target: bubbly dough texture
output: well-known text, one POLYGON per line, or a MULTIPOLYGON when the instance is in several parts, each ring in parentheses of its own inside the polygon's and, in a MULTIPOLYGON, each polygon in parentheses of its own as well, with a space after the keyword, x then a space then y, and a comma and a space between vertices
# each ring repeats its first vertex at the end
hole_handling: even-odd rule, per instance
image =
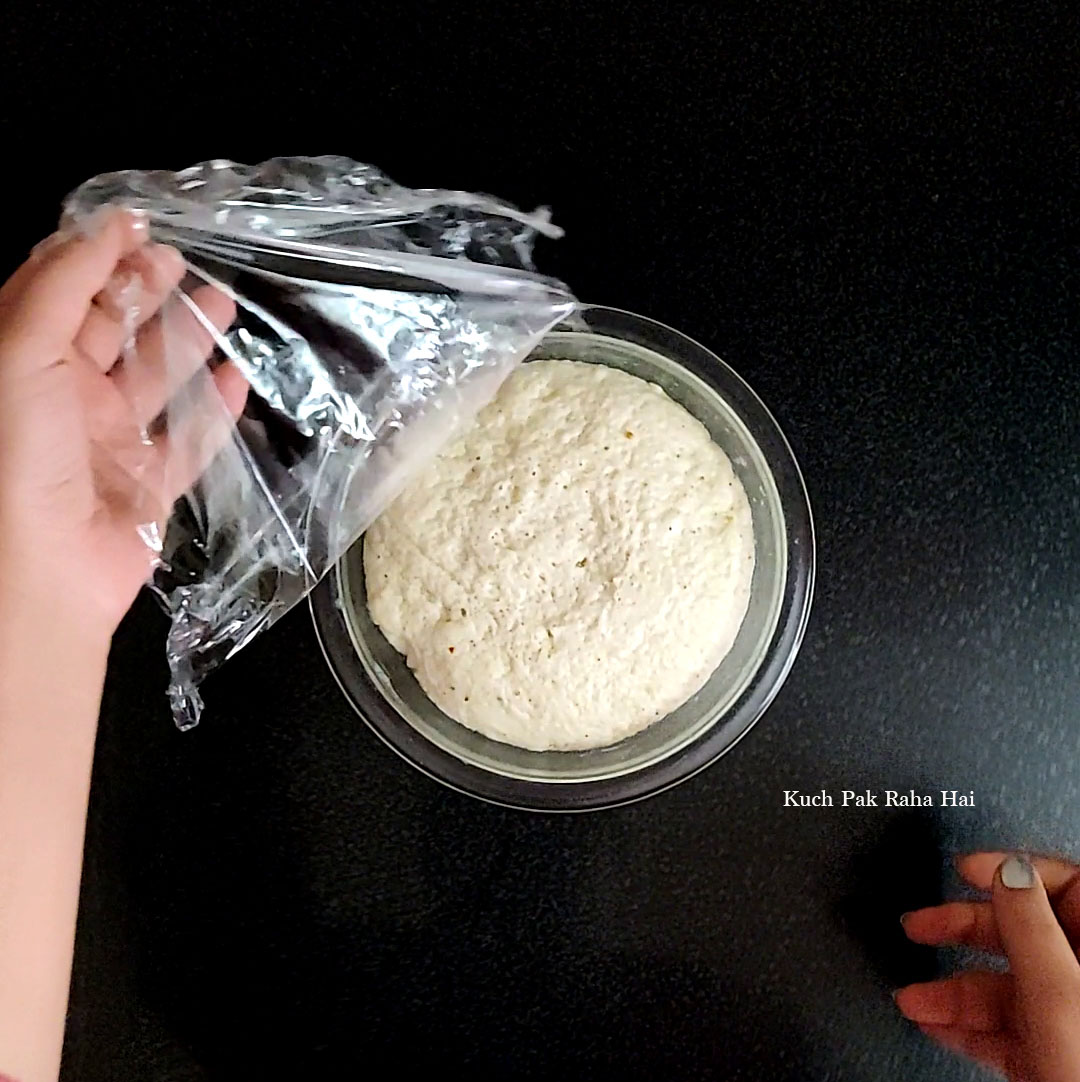
POLYGON ((654 385, 612 367, 565 360, 528 362, 512 375, 466 435, 450 448, 394 502, 366 534, 364 554, 369 613, 393 646, 404 655, 426 693, 449 717, 496 740, 533 750, 594 748, 613 744, 666 715, 698 691, 730 649, 747 608, 755 557, 749 503, 728 459, 701 423, 654 385))

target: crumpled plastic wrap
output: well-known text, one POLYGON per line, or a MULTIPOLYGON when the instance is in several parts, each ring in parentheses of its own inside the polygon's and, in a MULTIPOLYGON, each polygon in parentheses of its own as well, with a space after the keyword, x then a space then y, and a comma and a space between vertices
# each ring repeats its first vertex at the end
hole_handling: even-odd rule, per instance
MULTIPOLYGON (((504 378, 549 329, 573 312, 574 300, 562 284, 534 273, 530 257, 535 234, 559 235, 543 210, 529 214, 484 195, 399 187, 374 167, 337 157, 275 159, 253 166, 213 160, 178 172, 125 171, 98 176, 79 187, 65 202, 65 221, 76 226, 106 205, 136 208, 148 215, 152 239, 179 248, 188 274, 161 314, 157 345, 175 390, 163 414, 144 426, 145 441, 171 440, 166 459, 180 471, 199 461, 202 475, 174 506, 163 530, 157 493, 146 493, 146 521, 138 528, 153 557, 153 587, 172 620, 167 643, 172 713, 181 729, 195 725, 203 706, 198 687, 204 676, 303 598, 416 472, 489 401, 504 378), (215 392, 213 368, 227 359, 239 368, 252 388, 236 426, 180 424, 193 409, 229 412, 215 392), (191 315, 214 338, 211 358, 191 373, 190 346, 179 338, 191 315), (170 306, 186 319, 169 319, 170 306)), ((131 333, 121 363, 141 364, 137 290, 126 318, 131 333)))

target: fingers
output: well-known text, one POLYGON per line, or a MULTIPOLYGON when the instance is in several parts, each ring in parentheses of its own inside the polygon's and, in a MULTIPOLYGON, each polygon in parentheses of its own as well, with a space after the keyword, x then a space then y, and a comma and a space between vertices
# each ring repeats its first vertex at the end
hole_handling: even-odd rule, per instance
MULTIPOLYGON (((128 411, 128 405, 115 395, 116 410, 95 441, 94 472, 103 514, 113 525, 122 525, 121 536, 139 537, 140 544, 154 552, 161 552, 165 524, 177 499, 193 485, 217 454, 228 444, 247 397, 248 385, 239 369, 229 361, 213 371, 205 367, 185 385, 169 404, 167 424, 151 443, 141 439, 128 411)), ((82 360, 90 378, 109 382, 107 377, 82 360)))
MULTIPOLYGON (((956 862, 958 873, 970 885, 980 890, 991 891, 998 868, 1011 855, 1006 852, 981 852, 959 857, 956 862)), ((1080 867, 1057 858, 1033 857, 1032 862, 1037 870, 1047 892, 1052 898, 1059 894, 1080 876, 1080 867)))
POLYGON ((1010 856, 1003 861, 993 881, 992 904, 998 929, 1015 981, 1015 1027, 1035 1061, 1037 1077, 1049 1079, 1075 1078, 1075 1066, 1080 1062, 1080 966, 1050 903, 1036 867, 1024 857, 1010 856))
POLYGON ((1008 1073, 1012 1068, 1016 1053, 1016 1039, 1010 1027, 1015 998, 1015 984, 1011 974, 970 971, 942 980, 911 985, 895 993, 896 1004, 906 1017, 918 1024, 924 1033, 951 1050, 968 1056, 992 1068, 1008 1073))
POLYGON ((910 986, 895 993, 899 1009, 941 1044, 1016 1078, 1028 1076, 1056 1080, 1072 1079, 1080 1056, 1080 967, 1066 933, 1070 911, 1074 929, 1080 932, 1080 870, 1066 861, 1044 858, 1032 861, 1004 854, 978 853, 958 860, 959 872, 970 885, 992 892, 991 901, 956 902, 915 911, 902 917, 905 932, 913 941, 932 945, 959 944, 986 951, 1005 951, 1010 962, 1010 974, 965 972, 948 979, 910 986))
POLYGON ((165 245, 153 244, 139 249, 122 261, 104 288, 97 293, 74 340, 74 347, 103 371, 108 371, 117 360, 123 347, 137 329, 158 312, 168 295, 180 282, 184 273, 184 259, 176 249, 165 245))
POLYGON ((241 371, 231 362, 226 362, 216 369, 213 374, 214 384, 228 415, 234 423, 242 413, 247 400, 249 385, 241 371))
POLYGON ((1080 950, 1080 876, 1074 878, 1053 897, 1053 906, 1058 919, 1075 952, 1080 950))
POLYGON ((162 505, 166 513, 176 500, 191 488, 231 437, 236 421, 244 407, 249 387, 239 369, 228 361, 211 373, 207 369, 184 390, 182 402, 171 408, 167 430, 156 451, 160 464, 160 490, 162 494, 162 505))
POLYGON ((11 364, 28 369, 49 367, 65 354, 84 321, 93 298, 106 286, 118 263, 146 242, 148 234, 145 218, 123 211, 108 211, 87 222, 80 231, 52 245, 21 267, 0 293, 0 299, 8 325, 4 329, 5 351, 11 364))
POLYGON ((170 400, 204 364, 214 349, 216 338, 228 328, 235 316, 235 306, 232 300, 213 286, 204 286, 195 290, 189 297, 178 294, 168 299, 156 318, 146 325, 138 335, 134 348, 113 371, 110 378, 132 408, 138 422, 144 426, 160 414, 170 400))
POLYGON ((957 1027, 986 1032, 997 1030, 1007 1026, 1013 998, 1013 984, 1011 974, 969 971, 945 979, 910 985, 894 994, 897 1005, 906 1018, 921 1024, 957 1027))
POLYGON ((1002 953, 1002 947, 991 905, 987 902, 954 902, 918 910, 905 914, 901 919, 905 934, 914 942, 931 946, 952 945, 964 945, 974 949, 994 953, 1002 953))
MULTIPOLYGON (((1070 862, 1056 858, 1036 857, 1031 860, 1039 873, 1058 919, 1074 949, 1080 951, 1080 867, 1070 862)), ((957 869, 962 878, 971 885, 981 890, 990 890, 998 868, 1009 855, 1003 852, 973 853, 957 860, 957 869)))
MULTIPOLYGON (((985 902, 956 902, 914 911, 901 917, 905 932, 914 942, 930 945, 962 945, 993 953, 1001 953, 1003 949, 991 905, 985 902)), ((1080 940, 1080 868, 1067 862, 1052 858, 1034 858, 1034 863, 1045 883, 1059 920, 1070 937, 1080 940)), ((991 888, 997 869, 1008 854, 988 852, 971 854, 958 859, 957 868, 961 877, 971 885, 985 891, 991 888)))
POLYGON ((1015 1041, 1008 1035, 1001 1032, 986 1032, 945 1025, 924 1024, 919 1027, 930 1037, 950 1050, 969 1057, 1011 1078, 1019 1078, 1014 1068, 1015 1056, 1015 1041))

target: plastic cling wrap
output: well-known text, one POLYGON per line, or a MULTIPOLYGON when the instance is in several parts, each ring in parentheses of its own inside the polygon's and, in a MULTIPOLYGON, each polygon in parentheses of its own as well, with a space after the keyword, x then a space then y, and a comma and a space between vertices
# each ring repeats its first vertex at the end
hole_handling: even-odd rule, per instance
POLYGON ((178 172, 117 172, 89 180, 66 200, 65 221, 76 228, 105 205, 139 209, 148 216, 152 238, 181 250, 187 275, 156 316, 152 358, 146 328, 139 329, 139 289, 122 293, 129 336, 120 364, 163 364, 172 395, 163 413, 141 423, 144 442, 166 447, 165 472, 201 477, 163 514, 160 483, 145 492, 146 515, 138 531, 153 555, 153 587, 172 619, 167 645, 172 713, 182 729, 199 720, 201 679, 304 596, 427 460, 489 400, 507 374, 575 304, 563 285, 533 272, 530 253, 535 234, 559 235, 543 211, 527 214, 484 195, 399 187, 374 168, 345 158, 279 158, 251 167, 215 160, 178 172), (251 388, 235 427, 214 372, 226 360, 240 369, 251 388), (193 364, 192 329, 212 339, 193 364), (204 422, 189 423, 197 409, 204 422))

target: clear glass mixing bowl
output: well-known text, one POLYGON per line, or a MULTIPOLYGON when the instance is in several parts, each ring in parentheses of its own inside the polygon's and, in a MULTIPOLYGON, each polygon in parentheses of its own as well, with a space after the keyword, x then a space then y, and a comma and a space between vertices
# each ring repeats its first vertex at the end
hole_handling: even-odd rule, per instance
POLYGON ((731 748, 764 712, 787 676, 804 634, 811 602, 815 560, 812 518, 803 479, 787 441, 764 404, 732 369, 700 344, 653 320, 613 309, 590 306, 546 337, 529 358, 566 358, 618 367, 656 384, 701 421, 731 461, 751 504, 756 555, 749 607, 733 647, 703 687, 690 700, 643 731, 610 747, 585 751, 529 751, 494 741, 455 722, 429 701, 400 654, 391 647, 367 614, 361 538, 310 596, 317 634, 333 674, 358 713, 386 743, 419 769, 457 790, 498 803, 535 810, 578 811, 613 806, 649 796, 690 777, 731 748))

